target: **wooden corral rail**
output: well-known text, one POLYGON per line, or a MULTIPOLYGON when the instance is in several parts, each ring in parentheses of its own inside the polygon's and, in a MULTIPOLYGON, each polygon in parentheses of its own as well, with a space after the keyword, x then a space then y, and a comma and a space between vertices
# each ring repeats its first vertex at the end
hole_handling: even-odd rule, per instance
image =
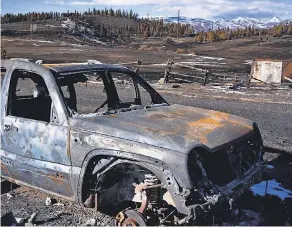
MULTIPOLYGON (((251 82, 251 75, 246 73, 215 73, 209 70, 196 67, 192 65, 185 64, 181 63, 175 63, 172 59, 168 59, 167 64, 158 64, 142 63, 142 61, 137 63, 129 63, 136 67, 136 69, 143 68, 164 68, 164 75, 159 82, 166 83, 176 82, 183 83, 198 83, 204 85, 208 84, 215 86, 226 86, 241 87, 243 86, 248 88, 253 87, 258 87, 256 88, 264 87, 268 87, 271 89, 283 89, 292 87, 292 80, 288 78, 284 83, 278 84, 271 84, 262 82, 260 83, 251 82), (188 69, 189 71, 184 73, 180 72, 175 72, 175 69, 188 69)), ((123 64, 129 64, 128 62, 123 64)))
POLYGON ((245 75, 247 74, 234 74, 236 75, 224 74, 212 73, 210 70, 204 69, 199 68, 185 64, 179 63, 175 63, 171 60, 169 59, 165 68, 164 80, 164 84, 170 81, 173 81, 169 79, 173 79, 176 83, 176 81, 190 83, 194 82, 195 83, 199 83, 203 85, 210 84, 218 84, 235 83, 244 81, 247 76, 245 75), (175 72, 171 69, 175 69, 176 68, 185 68, 191 70, 192 74, 181 73, 175 72))

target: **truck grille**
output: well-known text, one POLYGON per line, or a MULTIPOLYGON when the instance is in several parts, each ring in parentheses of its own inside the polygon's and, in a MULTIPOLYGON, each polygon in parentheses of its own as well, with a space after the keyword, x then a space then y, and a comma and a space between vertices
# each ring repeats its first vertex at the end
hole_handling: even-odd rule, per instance
POLYGON ((189 166, 190 176, 194 183, 198 182, 199 175, 205 174, 210 181, 214 184, 221 186, 225 185, 237 178, 240 178, 259 161, 262 160, 261 147, 261 140, 255 138, 251 138, 241 142, 233 144, 225 148, 212 153, 205 150, 196 150, 197 154, 190 155, 188 160, 193 159, 189 162, 189 166), (194 158, 198 160, 194 163, 194 158), (192 162, 191 166, 190 162, 192 162))

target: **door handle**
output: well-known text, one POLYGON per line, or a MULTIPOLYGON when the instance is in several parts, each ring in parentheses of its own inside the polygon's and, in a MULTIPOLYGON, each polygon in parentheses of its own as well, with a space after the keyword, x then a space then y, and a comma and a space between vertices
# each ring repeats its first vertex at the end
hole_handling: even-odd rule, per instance
POLYGON ((6 124, 4 126, 4 131, 9 131, 11 128, 11 126, 6 124))

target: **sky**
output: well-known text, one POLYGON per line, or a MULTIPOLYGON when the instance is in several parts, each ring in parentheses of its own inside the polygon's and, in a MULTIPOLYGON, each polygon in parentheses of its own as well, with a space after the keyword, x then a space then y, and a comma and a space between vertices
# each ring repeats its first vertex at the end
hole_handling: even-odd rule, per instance
POLYGON ((261 19, 268 19, 276 16, 282 19, 292 19, 292 0, 2 0, 1 5, 1 14, 10 13, 17 13, 33 11, 54 11, 65 12, 68 10, 72 11, 76 10, 80 11, 84 11, 90 8, 107 8, 132 10, 142 16, 163 16, 176 16, 179 9, 182 17, 183 16, 195 18, 214 19, 222 18, 229 19, 240 17, 251 17, 261 19))

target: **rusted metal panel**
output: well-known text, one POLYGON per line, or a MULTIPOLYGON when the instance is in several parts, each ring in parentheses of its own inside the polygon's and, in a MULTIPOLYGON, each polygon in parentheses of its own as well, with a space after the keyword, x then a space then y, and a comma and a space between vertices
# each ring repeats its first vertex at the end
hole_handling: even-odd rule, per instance
POLYGON ((60 73, 56 76, 61 75, 72 74, 75 72, 89 71, 100 70, 118 70, 122 73, 123 72, 132 72, 131 70, 125 67, 116 65, 103 64, 90 64, 86 63, 80 64, 74 64, 68 63, 69 64, 64 63, 66 64, 44 64, 44 66, 45 66, 58 73, 60 73))
POLYGON ((80 118, 76 119, 76 127, 81 128, 86 128, 91 131, 96 133, 146 144, 172 150, 186 154, 195 147, 203 145, 209 150, 216 150, 216 148, 235 140, 253 131, 253 122, 249 120, 225 113, 197 108, 190 107, 174 104, 176 105, 167 106, 140 111, 135 111, 111 115, 87 118, 80 118))
POLYGON ((177 177, 177 181, 184 187, 191 187, 191 184, 189 180, 187 166, 187 155, 182 153, 152 146, 143 143, 137 144, 137 142, 133 141, 105 135, 97 133, 93 133, 85 132, 77 128, 82 125, 81 120, 73 126, 71 137, 71 148, 72 162, 73 166, 82 167, 93 157, 97 155, 104 156, 111 156, 130 160, 134 160, 149 163, 155 163, 160 166, 164 166, 164 168, 170 168, 173 170, 173 174, 177 177), (180 163, 176 163, 178 159, 180 163), (86 158, 84 163, 84 157, 86 158))
POLYGON ((253 63, 252 67, 251 76, 254 78, 259 79, 257 80, 252 80, 252 82, 260 82, 258 80, 265 82, 270 83, 280 83, 282 82, 284 77, 291 78, 292 78, 292 62, 288 60, 284 60, 262 59, 256 59, 253 63))
POLYGON ((128 112, 105 116, 101 116, 81 119, 83 118, 70 119, 70 124, 72 127, 70 143, 73 166, 81 167, 83 158, 90 152, 95 149, 94 155, 107 155, 130 159, 152 162, 161 161, 171 168, 174 175, 181 186, 190 188, 191 186, 187 168, 187 157, 189 152, 196 147, 204 147, 210 151, 214 151, 222 146, 243 138, 247 135, 252 136, 253 130, 253 122, 246 119, 223 113, 178 105, 172 105, 148 110, 128 112))
POLYGON ((70 165, 70 158, 67 154, 67 143, 68 129, 65 127, 32 120, 29 119, 19 118, 12 116, 7 116, 5 120, 5 124, 10 126, 10 129, 8 131, 4 131, 1 136, 2 144, 2 149, 24 157, 31 158, 38 160, 41 160, 49 162, 58 163, 66 165, 70 165))
POLYGON ((69 129, 67 125, 67 114, 59 89, 53 76, 49 69, 33 63, 21 61, 16 61, 8 63, 8 70, 5 76, 2 89, 1 123, 4 127, 1 131, 1 160, 6 160, 6 166, 9 173, 9 177, 20 182, 24 182, 29 185, 69 197, 73 196, 70 179, 71 177, 71 166, 70 153, 68 141, 69 135, 69 129), (16 69, 26 70, 30 72, 34 72, 43 77, 50 94, 51 99, 60 123, 52 122, 45 122, 8 115, 7 108, 9 85, 12 74, 16 69))
POLYGON ((53 163, 41 160, 37 160, 32 158, 25 157, 2 150, 0 150, 1 157, 1 161, 4 165, 4 169, 9 173, 4 175, 21 182, 25 182, 36 188, 41 188, 48 191, 68 197, 72 197, 73 201, 73 191, 71 187, 71 166, 62 165, 62 164, 53 163))
MULTIPOLYGON (((261 81, 269 83, 281 83, 282 79, 282 69, 283 65, 282 61, 273 61, 265 60, 267 61, 261 60, 255 60, 252 67, 252 77, 261 81)), ((252 80, 252 82, 259 82, 256 80, 252 80)))
POLYGON ((67 154, 67 145, 68 129, 65 127, 55 125, 51 125, 43 122, 36 122, 7 116, 5 124, 10 124, 10 130, 1 134, 2 149, 7 152, 1 152, 1 158, 6 159, 10 165, 7 165, 10 177, 11 177, 22 182, 26 182, 36 187, 42 188, 49 191, 62 194, 66 196, 72 196, 73 193, 71 188, 70 177, 71 161, 67 154))

